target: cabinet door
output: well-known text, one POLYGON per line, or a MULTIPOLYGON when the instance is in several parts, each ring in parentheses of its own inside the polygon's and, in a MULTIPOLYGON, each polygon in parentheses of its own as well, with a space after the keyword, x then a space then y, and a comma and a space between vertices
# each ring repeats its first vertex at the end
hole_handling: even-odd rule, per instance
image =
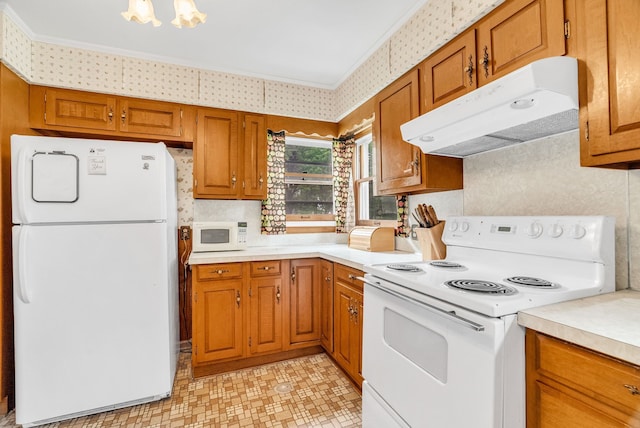
POLYGON ((538 59, 565 54, 564 17, 563 2, 558 0, 516 0, 505 3, 477 25, 477 64, 478 82, 480 86, 538 59))
POLYGON ((195 282, 192 304, 193 310, 193 354, 192 358, 194 365, 224 359, 239 358, 243 356, 243 308, 246 303, 243 297, 243 282, 240 278, 233 280, 195 282))
POLYGON ((213 197, 225 199, 236 198, 240 189, 238 155, 238 113, 231 111, 216 109, 202 109, 197 111, 197 124, 196 141, 194 147, 194 197, 213 197))
MULTIPOLYGON (((116 97, 108 95, 69 90, 34 87, 32 91, 31 103, 44 101, 44 124, 49 125, 74 128, 82 130, 98 130, 113 131, 117 128, 116 97)), ((43 118, 37 118, 38 123, 43 118)))
POLYGON ((414 70, 381 91, 376 98, 376 107, 374 127, 374 138, 376 147, 377 163, 377 174, 376 178, 377 190, 378 194, 385 194, 402 193, 404 189, 420 185, 422 181, 421 167, 422 161, 422 153, 419 148, 404 141, 400 131, 400 125, 418 116, 419 112, 419 89, 418 70, 414 70))
POLYGON ((470 30, 456 38, 450 43, 426 59, 420 66, 421 84, 421 114, 425 113, 471 91, 477 87, 476 68, 476 49, 475 30, 470 30))
POLYGON ((640 19, 640 2, 633 0, 585 0, 576 2, 578 21, 578 32, 579 58, 584 59, 581 63, 580 76, 581 88, 586 90, 580 93, 581 110, 580 114, 581 130, 581 165, 615 165, 624 162, 640 162, 640 74, 638 70, 640 66, 640 57, 638 53, 638 23, 640 19))
POLYGON ((267 166, 267 136, 264 116, 260 115, 245 114, 243 118, 243 141, 242 148, 243 154, 241 158, 243 159, 243 189, 244 199, 266 199, 267 191, 266 172, 267 166))
POLYGON ((314 341, 319 341, 320 337, 320 263, 319 259, 300 259, 290 261, 291 276, 290 293, 290 344, 314 341))
POLYGON ((333 305, 334 294, 333 289, 333 263, 322 259, 321 264, 321 308, 320 312, 321 320, 320 325, 321 335, 321 344, 328 353, 333 353, 334 346, 333 341, 333 320, 334 316, 333 305))
POLYGON ((349 286, 336 280, 335 285, 335 298, 334 347, 334 357, 340 366, 354 378, 357 373, 358 367, 361 365, 359 361, 361 357, 359 350, 358 344, 361 339, 358 334, 357 321, 355 314, 357 297, 359 293, 349 286))
POLYGON ((168 136, 179 137, 183 134, 182 127, 182 107, 179 105, 148 100, 126 99, 121 99, 119 102, 118 114, 119 128, 121 132, 142 134, 160 136, 168 136))
POLYGON ((527 427, 636 427, 640 426, 640 401, 635 390, 640 384, 640 367, 592 351, 528 329, 526 335, 526 361, 527 427))
POLYGON ((281 350, 283 345, 282 338, 282 279, 279 275, 265 278, 255 279, 251 280, 249 292, 251 302, 250 319, 250 334, 249 341, 251 354, 281 350))

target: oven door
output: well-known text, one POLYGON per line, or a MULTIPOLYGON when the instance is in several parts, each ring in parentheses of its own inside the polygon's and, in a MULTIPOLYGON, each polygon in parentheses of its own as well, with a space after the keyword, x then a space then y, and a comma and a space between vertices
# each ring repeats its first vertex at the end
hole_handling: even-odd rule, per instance
MULTIPOLYGON (((377 278, 367 275, 364 296, 363 375, 367 383, 397 415, 411 427, 461 427, 494 428, 503 426, 503 354, 504 322, 499 318, 489 318, 451 305, 377 278)), ((362 412, 367 413, 371 403, 367 403, 362 412)), ((363 413, 363 421, 374 420, 363 413)))

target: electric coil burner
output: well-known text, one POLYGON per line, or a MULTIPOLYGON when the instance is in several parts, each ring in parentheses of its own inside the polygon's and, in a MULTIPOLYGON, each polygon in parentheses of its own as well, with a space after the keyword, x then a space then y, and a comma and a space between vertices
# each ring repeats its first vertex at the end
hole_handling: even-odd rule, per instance
POLYGON ((447 259, 394 265, 385 264, 365 266, 362 368, 363 378, 363 427, 407 428, 425 427, 526 428, 524 330, 517 322, 518 312, 531 308, 615 291, 615 220, 610 217, 565 216, 561 217, 449 217, 442 238, 447 247, 447 259), (464 402, 464 411, 460 411, 459 397, 474 397, 464 402))
POLYGON ((461 290, 479 293, 485 293, 501 295, 510 295, 518 292, 515 288, 489 281, 460 279, 458 280, 452 280, 444 282, 447 286, 461 290))
POLYGON ((387 268, 393 270, 407 272, 417 272, 422 271, 422 269, 414 265, 408 264, 390 264, 386 265, 387 268))
POLYGON ((515 276, 504 279, 505 281, 515 285, 518 285, 528 287, 537 287, 545 289, 557 289, 561 285, 550 282, 550 281, 538 278, 525 276, 515 276))
POLYGON ((441 260, 435 260, 437 261, 433 261, 429 262, 430 267, 431 266, 448 269, 462 269, 465 267, 459 263, 441 260))

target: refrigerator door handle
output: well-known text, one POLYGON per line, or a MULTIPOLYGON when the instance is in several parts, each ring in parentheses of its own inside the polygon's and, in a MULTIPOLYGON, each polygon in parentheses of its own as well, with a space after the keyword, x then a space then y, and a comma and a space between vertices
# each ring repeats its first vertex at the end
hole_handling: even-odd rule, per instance
POLYGON ((27 304, 31 303, 32 297, 27 285, 27 272, 26 265, 27 243, 28 227, 20 227, 18 241, 17 262, 17 288, 18 296, 23 303, 27 304))

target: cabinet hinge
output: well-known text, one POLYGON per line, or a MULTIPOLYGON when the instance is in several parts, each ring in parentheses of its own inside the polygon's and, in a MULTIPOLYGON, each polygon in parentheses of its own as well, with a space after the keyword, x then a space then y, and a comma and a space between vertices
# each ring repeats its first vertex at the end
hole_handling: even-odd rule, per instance
POLYGON ((243 120, 242 125, 243 129, 246 129, 246 121, 243 120))
POLYGON ((195 353, 197 356, 198 352, 198 345, 196 345, 195 348, 195 353))
POLYGON ((182 120, 183 116, 183 111, 184 110, 180 109, 180 117, 182 120))
POLYGON ((564 24, 564 33, 565 39, 569 39, 570 37, 570 21, 566 20, 564 24))
POLYGON ((585 128, 585 138, 586 142, 589 142, 590 137, 589 132, 590 131, 589 127, 589 123, 587 120, 585 128))
POLYGON ((248 340, 249 347, 253 346, 252 345, 252 339, 250 336, 248 340))
POLYGON ((248 292, 249 297, 252 297, 252 289, 250 288, 249 287, 248 292))

